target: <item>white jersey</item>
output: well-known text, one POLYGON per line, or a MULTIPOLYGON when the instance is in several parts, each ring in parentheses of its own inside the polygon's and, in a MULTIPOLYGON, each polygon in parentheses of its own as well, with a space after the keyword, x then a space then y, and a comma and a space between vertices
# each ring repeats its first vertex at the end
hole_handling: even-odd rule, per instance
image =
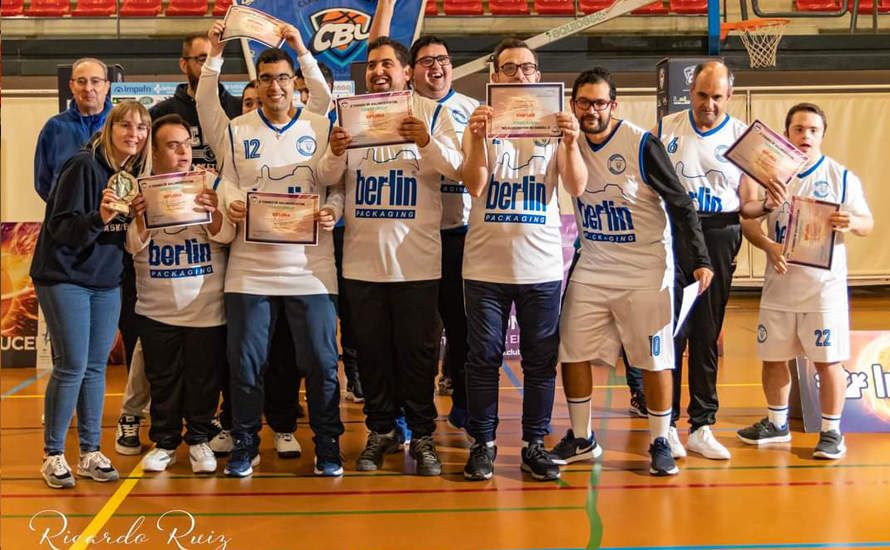
POLYGON ((685 188, 695 204, 696 210, 702 214, 736 212, 740 210, 739 186, 742 175, 740 169, 726 159, 723 154, 748 128, 743 122, 726 114, 724 120, 716 127, 703 133, 695 126, 691 109, 663 117, 659 124, 659 137, 666 147, 681 184, 685 188))
POLYGON ((206 231, 206 225, 151 230, 147 241, 141 241, 135 223, 131 223, 127 235, 127 250, 133 255, 136 277, 137 302, 135 306, 136 313, 168 325, 194 327, 211 327, 225 324, 226 320, 223 299, 223 293, 227 260, 227 248, 221 244, 230 241, 234 230, 232 225, 224 221, 219 233, 212 237, 206 231))
MULTIPOLYGON (((468 224, 472 198, 463 183, 441 175, 441 187, 443 208, 441 229, 445 230, 465 227, 468 224)), ((461 143, 464 130, 472 113, 479 105, 478 101, 465 95, 456 93, 453 89, 444 97, 436 102, 447 108, 451 113, 457 139, 457 143, 461 143)))
MULTIPOLYGON (((327 117, 299 109, 291 121, 280 128, 272 125, 259 109, 230 121, 228 128, 229 147, 223 168, 223 193, 225 206, 236 200, 245 200, 246 191, 289 194, 304 193, 320 193, 324 202, 325 190, 318 182, 317 163, 327 146, 331 123, 327 117)), ((336 274, 331 232, 320 230, 317 246, 246 243, 243 235, 244 223, 240 223, 231 247, 225 291, 261 295, 337 294, 336 274)), ((333 206, 338 217, 342 204, 342 192, 327 195, 327 205, 333 206)))
POLYGON ((563 262, 557 190, 558 182, 557 139, 496 139, 485 139, 485 150, 490 177, 480 197, 473 198, 463 264, 463 279, 506 284, 530 284, 562 280, 563 274, 563 262))
POLYGON ((440 190, 441 174, 457 181, 462 159, 457 143, 451 115, 445 107, 414 93, 412 101, 412 114, 426 123, 431 135, 430 142, 423 149, 412 143, 350 149, 340 158, 329 152, 324 157, 322 177, 325 181, 338 181, 345 171, 345 187, 343 275, 346 279, 376 282, 402 282, 440 279, 441 275, 441 244, 442 194, 440 190))
MULTIPOLYGON (((824 312, 848 309, 847 282, 847 262, 844 232, 836 232, 834 248, 830 270, 792 264, 788 264, 787 273, 780 275, 767 263, 760 307, 766 309, 793 312, 824 312)), ((807 197, 840 204, 841 210, 856 215, 870 215, 859 178, 831 158, 822 156, 815 164, 789 182, 786 202, 767 216, 768 236, 778 243, 783 243, 787 235, 791 196, 807 197)))
POLYGON ((673 263, 671 230, 663 199, 647 182, 643 167, 643 144, 649 133, 623 119, 604 143, 596 145, 584 138, 579 148, 588 170, 588 179, 584 193, 573 201, 581 246, 578 264, 573 272, 572 279, 585 284, 624 289, 665 289, 673 286, 673 263))

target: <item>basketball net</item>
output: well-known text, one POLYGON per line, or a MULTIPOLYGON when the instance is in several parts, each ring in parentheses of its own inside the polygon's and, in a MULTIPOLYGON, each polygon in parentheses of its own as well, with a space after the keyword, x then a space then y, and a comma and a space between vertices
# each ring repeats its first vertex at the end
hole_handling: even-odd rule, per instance
POLYGON ((787 19, 777 19, 754 19, 724 24, 722 29, 723 39, 730 30, 739 32, 741 41, 748 53, 750 68, 763 68, 776 66, 776 60, 778 45, 783 35, 785 27, 791 21, 787 19))

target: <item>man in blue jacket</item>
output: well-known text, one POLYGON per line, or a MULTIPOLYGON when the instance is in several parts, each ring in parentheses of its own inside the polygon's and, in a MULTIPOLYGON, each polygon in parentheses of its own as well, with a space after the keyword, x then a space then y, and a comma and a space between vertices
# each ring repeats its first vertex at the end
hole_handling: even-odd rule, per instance
POLYGON ((47 200, 64 162, 82 147, 94 133, 100 130, 112 106, 109 96, 110 87, 106 65, 100 60, 93 58, 80 58, 74 62, 69 85, 74 98, 70 105, 69 109, 50 118, 44 126, 38 138, 34 166, 34 188, 43 200, 47 200))

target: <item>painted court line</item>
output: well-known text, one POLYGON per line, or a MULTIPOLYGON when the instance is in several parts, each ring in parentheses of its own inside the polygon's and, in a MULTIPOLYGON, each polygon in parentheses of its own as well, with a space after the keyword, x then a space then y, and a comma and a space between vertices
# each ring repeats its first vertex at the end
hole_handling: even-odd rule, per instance
POLYGON ((90 540, 97 535, 131 492, 143 475, 142 463, 141 459, 127 477, 100 510, 93 518, 84 530, 78 536, 77 540, 68 550, 85 550, 90 544, 90 540))

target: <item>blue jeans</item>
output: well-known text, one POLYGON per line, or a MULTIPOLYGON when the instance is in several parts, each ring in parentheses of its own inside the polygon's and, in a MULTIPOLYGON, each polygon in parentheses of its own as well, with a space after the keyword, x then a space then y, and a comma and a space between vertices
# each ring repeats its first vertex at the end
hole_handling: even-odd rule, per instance
POLYGON ((524 377, 523 392, 522 437, 525 442, 540 439, 547 435, 553 406, 558 348, 558 324, 561 295, 561 281, 532 284, 504 284, 465 280, 464 285, 465 306, 467 315, 468 352, 466 365, 467 399, 469 416, 468 433, 478 441, 494 441, 498 422, 498 386, 511 305, 515 304, 520 333, 521 363, 524 377))
POLYGON ((120 289, 90 289, 76 285, 62 283, 53 285, 35 285, 37 297, 45 316, 53 350, 53 371, 45 392, 45 416, 44 437, 46 454, 64 452, 66 435, 76 406, 78 417, 77 425, 81 452, 98 451, 100 444, 102 411, 104 402, 106 364, 116 336, 121 303, 120 289))
POLYGON ((227 354, 230 371, 233 437, 255 452, 259 446, 259 434, 265 399, 264 376, 267 367, 273 332, 279 314, 287 316, 296 356, 295 364, 305 373, 310 426, 316 436, 338 437, 345 431, 339 415, 340 390, 338 377, 337 324, 336 295, 265 296, 236 293, 226 293, 224 297, 227 313, 227 354))

